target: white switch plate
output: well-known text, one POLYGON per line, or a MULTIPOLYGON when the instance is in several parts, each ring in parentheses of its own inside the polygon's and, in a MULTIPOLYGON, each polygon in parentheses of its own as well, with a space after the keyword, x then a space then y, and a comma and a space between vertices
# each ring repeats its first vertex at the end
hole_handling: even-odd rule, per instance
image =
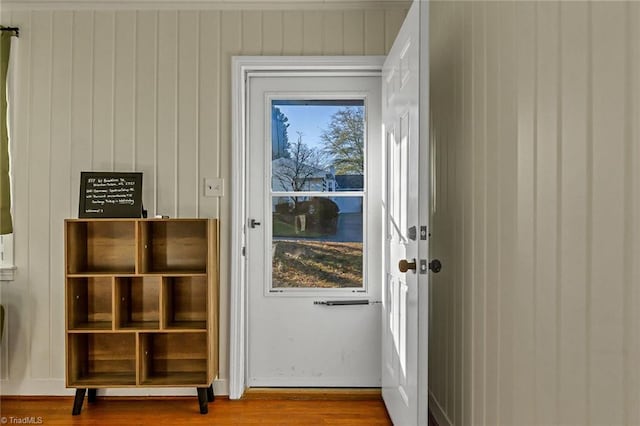
POLYGON ((222 197, 224 194, 224 180, 221 178, 204 178, 204 197, 222 197))

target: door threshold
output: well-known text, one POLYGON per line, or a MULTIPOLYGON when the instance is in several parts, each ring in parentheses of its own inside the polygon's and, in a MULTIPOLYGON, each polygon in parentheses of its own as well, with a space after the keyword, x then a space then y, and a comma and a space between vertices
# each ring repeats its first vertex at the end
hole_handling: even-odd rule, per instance
POLYGON ((243 400, 270 400, 274 399, 287 400, 314 400, 337 401, 351 401, 382 400, 381 388, 307 388, 303 387, 289 388, 291 387, 281 388, 252 387, 246 389, 242 397, 243 400))

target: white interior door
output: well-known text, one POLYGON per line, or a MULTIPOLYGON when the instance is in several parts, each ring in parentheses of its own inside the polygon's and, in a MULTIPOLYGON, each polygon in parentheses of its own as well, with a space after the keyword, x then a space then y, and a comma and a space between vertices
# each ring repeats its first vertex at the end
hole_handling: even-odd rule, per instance
POLYGON ((382 193, 380 123, 380 76, 367 73, 333 75, 301 73, 276 74, 272 73, 251 73, 248 78, 247 113, 247 301, 248 319, 247 386, 380 387, 380 325, 382 281, 382 241, 379 230, 382 226, 382 193), (312 135, 315 127, 319 134, 325 129, 315 110, 324 109, 360 111, 364 142, 362 173, 350 169, 341 172, 341 166, 312 135), (319 122, 307 124, 301 136, 292 130, 310 117, 319 122))
MULTIPOLYGON (((426 138, 428 121, 424 120, 427 104, 421 101, 428 98, 421 86, 421 74, 429 71, 420 67, 420 8, 428 8, 427 3, 415 1, 384 64, 383 71, 383 102, 382 111, 385 145, 387 184, 385 232, 386 236, 385 253, 387 271, 383 295, 382 368, 383 398, 394 424, 403 426, 426 425, 428 410, 427 387, 428 295, 428 230, 428 191, 427 178, 428 158, 426 138), (415 268, 404 271, 407 266, 415 268)), ((426 19, 423 28, 426 32, 426 19)))

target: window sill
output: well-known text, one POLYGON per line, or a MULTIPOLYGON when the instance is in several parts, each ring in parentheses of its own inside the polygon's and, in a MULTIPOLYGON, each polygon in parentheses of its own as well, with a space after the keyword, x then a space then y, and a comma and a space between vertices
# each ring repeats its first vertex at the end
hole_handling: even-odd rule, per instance
POLYGON ((0 282, 9 281, 13 281, 14 279, 14 272, 17 268, 14 266, 3 266, 1 267, 0 268, 0 282))

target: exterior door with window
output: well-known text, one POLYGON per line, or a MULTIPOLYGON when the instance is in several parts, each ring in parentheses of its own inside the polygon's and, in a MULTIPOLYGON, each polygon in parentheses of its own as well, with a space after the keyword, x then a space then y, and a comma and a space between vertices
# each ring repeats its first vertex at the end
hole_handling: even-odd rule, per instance
POLYGON ((382 256, 382 166, 380 132, 380 76, 369 73, 344 73, 340 75, 292 73, 281 75, 270 73, 249 74, 247 86, 247 251, 248 331, 247 386, 374 387, 381 385, 380 363, 382 256))

